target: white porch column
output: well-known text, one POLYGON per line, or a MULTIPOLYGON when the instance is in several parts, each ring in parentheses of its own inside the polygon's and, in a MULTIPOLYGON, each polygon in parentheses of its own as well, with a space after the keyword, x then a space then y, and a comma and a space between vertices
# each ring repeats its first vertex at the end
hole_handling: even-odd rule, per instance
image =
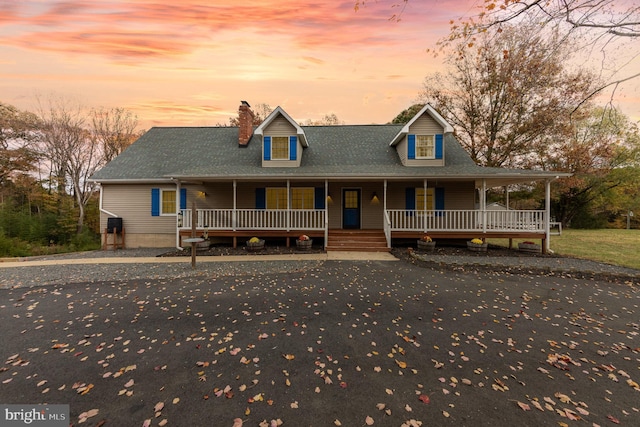
MULTIPOLYGON (((180 242, 180 227, 184 224, 179 224, 181 215, 181 209, 180 211, 181 201, 181 182, 178 180, 176 180, 176 248, 181 249, 180 242)), ((184 217, 183 220, 184 222, 184 217)))
POLYGON ((287 231, 290 231, 290 227, 291 207, 291 198, 290 185, 290 181, 291 180, 287 179, 287 202, 288 200, 287 206, 286 227, 287 231))
POLYGON ((237 182, 234 178, 233 183, 233 204, 232 221, 232 225, 233 231, 236 231, 237 225, 237 182))
POLYGON ((483 225, 483 232, 487 233, 486 232, 487 222, 486 200, 486 179, 482 179, 482 188, 480 202, 480 206, 482 211, 483 225))
POLYGON ((549 253, 550 247, 550 199, 551 193, 550 188, 551 180, 545 180, 545 215, 544 219, 545 237, 545 246, 544 251, 549 253))
POLYGON ((329 180, 325 179, 325 199, 324 204, 325 208, 324 219, 324 245, 325 249, 326 249, 328 238, 328 225, 329 221, 328 214, 328 200, 329 192, 328 181, 329 180))
POLYGON ((509 209, 509 186, 507 185, 504 186, 505 196, 505 205, 508 211, 509 209))
POLYGON ((383 182, 383 210, 386 214, 387 206, 387 182, 386 178, 383 182))
POLYGON ((427 231, 427 218, 426 214, 427 208, 427 190, 428 186, 427 179, 423 179, 423 189, 424 193, 423 202, 423 216, 422 214, 423 222, 423 231, 426 235, 427 231))

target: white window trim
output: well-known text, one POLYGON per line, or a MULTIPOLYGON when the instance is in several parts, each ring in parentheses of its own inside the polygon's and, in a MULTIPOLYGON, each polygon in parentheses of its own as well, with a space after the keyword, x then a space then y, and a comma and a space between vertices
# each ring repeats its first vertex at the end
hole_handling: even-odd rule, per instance
POLYGON ((171 213, 164 213, 164 202, 163 193, 166 192, 171 192, 175 193, 176 197, 175 196, 175 201, 176 211, 178 208, 178 195, 176 190, 174 189, 160 189, 160 216, 176 216, 177 213, 175 211, 171 213))
POLYGON ((415 203, 416 207, 416 211, 420 212, 424 215, 428 216, 432 216, 435 209, 435 190, 431 187, 426 189, 424 197, 428 200, 428 193, 430 190, 433 192, 432 197, 432 201, 431 206, 427 206, 425 211, 423 203, 419 208, 418 205, 418 190, 424 190, 424 187, 416 187, 415 203))
MULTIPOLYGON (((313 206, 311 208, 305 207, 299 209, 295 209, 296 210, 313 210, 315 207, 315 188, 313 187, 291 187, 290 189, 290 193, 291 207, 293 203, 293 193, 294 189, 299 190, 307 190, 311 191, 312 195, 312 204, 313 206)), ((294 209, 292 206, 292 208, 290 209, 294 209)))
POLYGON ((265 204, 265 209, 268 210, 284 210, 280 208, 269 208, 268 205, 268 191, 271 189, 285 190, 285 193, 287 197, 287 208, 289 205, 290 194, 287 194, 286 189, 288 187, 266 187, 265 190, 265 199, 266 197, 265 204))
POLYGON ((433 134, 416 134, 416 138, 415 145, 416 143, 415 152, 415 159, 419 159, 423 160, 426 159, 430 160, 436 158, 436 148, 435 135, 433 134), (418 138, 421 136, 430 136, 431 138, 433 156, 419 156, 418 153, 418 143, 419 145, 418 138))
POLYGON ((290 137, 288 136, 271 136, 271 160, 274 161, 281 161, 290 160, 290 137), (286 148, 287 150, 286 157, 280 158, 274 158, 274 149, 275 143, 274 139, 277 138, 285 138, 286 140, 286 148))

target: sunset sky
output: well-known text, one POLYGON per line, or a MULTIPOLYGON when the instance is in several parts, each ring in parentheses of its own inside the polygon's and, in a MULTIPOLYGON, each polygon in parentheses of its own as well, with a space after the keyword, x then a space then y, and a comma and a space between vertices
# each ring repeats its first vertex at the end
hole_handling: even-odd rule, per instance
MULTIPOLYGON (((347 124, 386 123, 414 102, 426 75, 442 68, 442 57, 434 58, 427 50, 440 38, 448 34, 450 21, 474 15, 481 0, 413 0, 408 2, 398 23, 388 19, 399 10, 392 0, 370 0, 358 11, 354 12, 354 1, 272 0, 183 0, 170 3, 155 0, 0 0, 0 101, 34 112, 36 96, 58 95, 75 99, 91 107, 124 107, 137 114, 142 128, 154 126, 209 126, 225 122, 236 113, 241 99, 255 105, 262 103, 283 107, 296 121, 315 120, 331 112, 347 124)), ((640 121, 640 84, 636 81, 619 88, 619 103, 624 113, 640 121)), ((640 68, 637 57, 631 65, 640 68)))

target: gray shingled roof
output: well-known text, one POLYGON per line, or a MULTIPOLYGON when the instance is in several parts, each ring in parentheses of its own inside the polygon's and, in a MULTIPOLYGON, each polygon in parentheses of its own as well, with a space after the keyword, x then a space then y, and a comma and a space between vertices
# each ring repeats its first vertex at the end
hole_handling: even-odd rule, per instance
POLYGON ((346 125, 342 126, 312 126, 303 128, 310 146, 304 149, 301 166, 297 168, 273 167, 262 167, 261 154, 262 142, 260 137, 253 135, 247 147, 238 147, 238 127, 156 127, 151 129, 115 159, 93 175, 92 179, 99 182, 122 181, 143 182, 173 178, 207 180, 233 179, 342 178, 348 179, 369 178, 391 179, 396 178, 494 178, 498 175, 516 182, 553 176, 548 172, 478 167, 451 134, 445 135, 445 167, 407 167, 402 165, 395 147, 390 147, 389 143, 402 127, 401 125, 346 125))

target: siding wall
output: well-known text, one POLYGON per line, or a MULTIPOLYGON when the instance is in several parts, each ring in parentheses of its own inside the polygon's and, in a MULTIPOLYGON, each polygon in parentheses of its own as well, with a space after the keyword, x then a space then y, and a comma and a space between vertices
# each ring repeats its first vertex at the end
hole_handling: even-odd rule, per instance
MULTIPOLYGON (((296 135, 296 129, 286 118, 280 115, 271 122, 264 132, 264 136, 285 136, 287 137, 296 135)), ((297 148, 297 157, 295 161, 285 160, 273 160, 265 161, 263 156, 262 165, 264 167, 299 167, 302 158, 303 148, 298 137, 297 148)))
MULTIPOLYGON (((400 159, 405 166, 444 166, 444 146, 443 149, 443 159, 408 159, 408 148, 407 135, 396 146, 400 159)), ((409 129, 409 134, 416 134, 429 135, 442 134, 444 131, 443 127, 436 122, 432 117, 427 114, 424 114, 414 122, 409 129)))
MULTIPOLYGON (((127 247, 175 247, 176 215, 151 217, 151 188, 175 190, 176 185, 105 185, 103 187, 103 209, 123 218, 127 247)), ((342 189, 359 189, 361 193, 361 229, 383 229, 384 187, 382 182, 354 182, 347 185, 342 183, 329 183, 329 193, 333 200, 326 202, 329 218, 329 228, 342 228, 342 189), (378 205, 370 201, 374 191, 379 199, 378 205)), ((224 182, 184 186, 187 190, 187 208, 191 208, 194 201, 197 209, 233 209, 233 182, 224 182), (198 197, 198 192, 205 192, 205 197, 198 197)), ((475 187, 473 181, 439 184, 435 181, 428 181, 428 187, 445 187, 445 209, 475 209, 475 187)), ((255 209, 255 192, 257 187, 286 187, 286 181, 278 181, 271 183, 259 183, 237 182, 237 209, 255 209)), ((417 180, 412 182, 389 182, 387 190, 387 208, 392 209, 406 209, 405 192, 407 187, 423 187, 423 180, 417 180)), ((324 187, 324 181, 292 183, 291 187, 324 187)), ((108 215, 101 212, 100 219, 101 230, 105 230, 108 215)))
POLYGON ((329 219, 329 228, 342 228, 342 195, 344 189, 359 189, 361 194, 361 229, 383 229, 383 196, 384 188, 382 182, 378 183, 366 182, 355 182, 348 185, 337 183, 329 183, 329 192, 332 197, 332 202, 327 204, 329 219), (378 205, 371 202, 371 195, 376 191, 379 201, 378 205))

